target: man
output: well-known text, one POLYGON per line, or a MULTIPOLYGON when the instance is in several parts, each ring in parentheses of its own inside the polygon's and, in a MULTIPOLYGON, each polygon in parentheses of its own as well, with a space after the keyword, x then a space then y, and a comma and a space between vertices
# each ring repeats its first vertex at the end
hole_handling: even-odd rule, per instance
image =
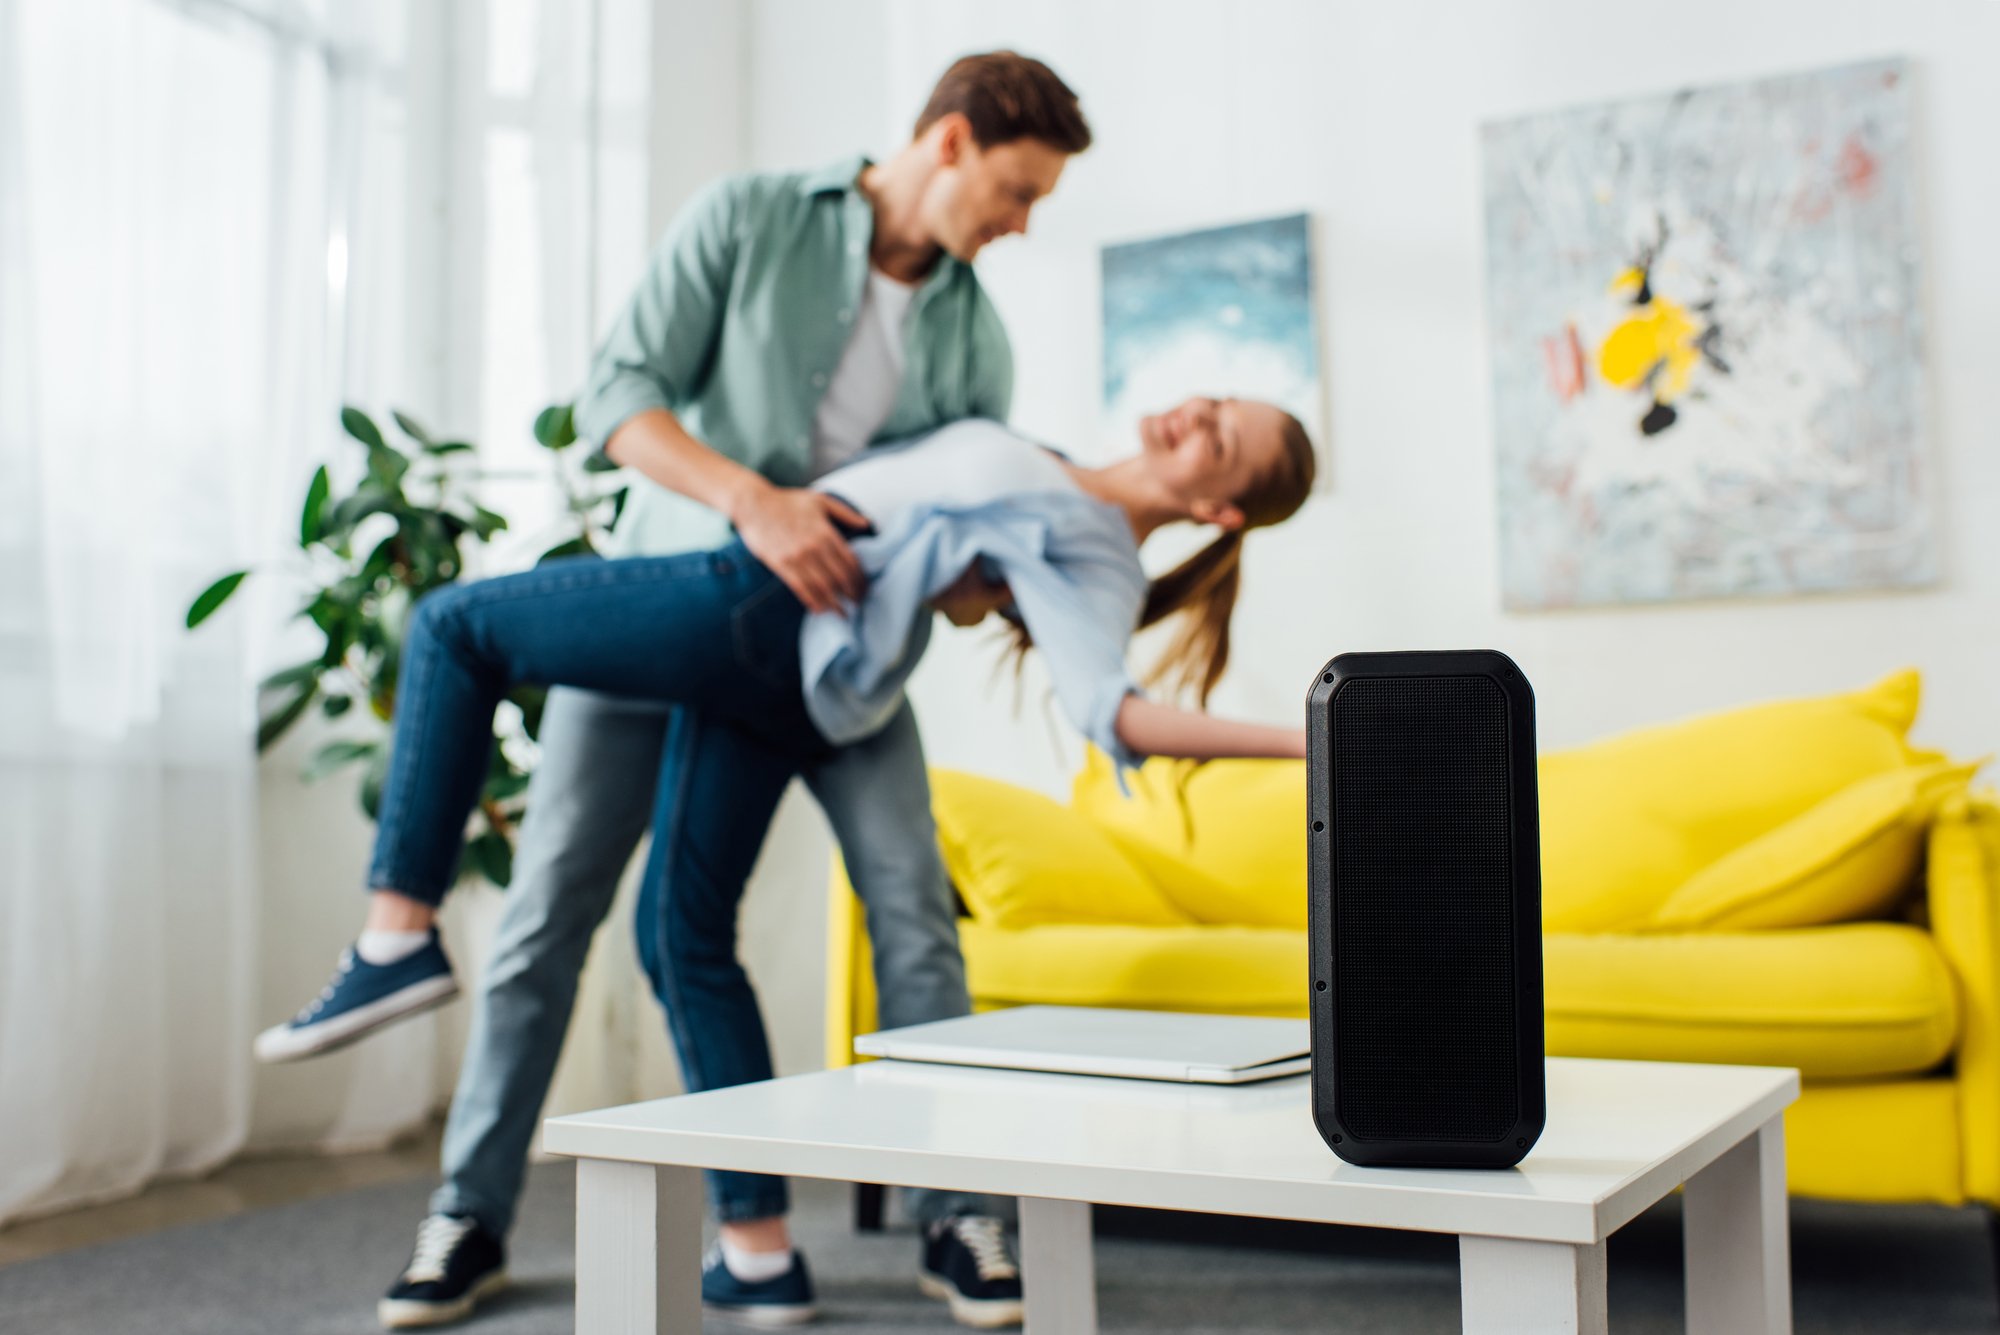
MULTIPOLYGON (((599 355, 576 412, 579 431, 641 477, 617 534, 618 555, 715 547, 733 528, 811 611, 859 594, 860 570, 840 528, 861 517, 803 484, 869 445, 968 416, 1007 417, 1013 369, 1005 332, 969 265, 988 242, 1026 229, 1031 210, 1091 138, 1073 93, 1042 63, 1003 51, 957 61, 936 87, 909 143, 886 163, 851 159, 817 172, 736 176, 706 190, 677 218, 599 355)), ((657 830, 637 913, 641 952, 692 1090, 769 1077, 771 1061, 756 1003, 733 949, 737 901, 790 770, 747 738, 685 713, 570 690, 551 693, 516 870, 444 1137, 443 1177, 410 1264, 380 1305, 385 1326, 452 1321, 504 1281, 504 1249, 533 1132, 560 1049, 584 955, 643 829, 657 830)), ((934 850, 873 832, 928 827, 928 793, 915 721, 907 704, 887 730, 803 776, 827 814, 867 911, 885 1028, 960 1015, 968 1009, 950 894, 934 850)), ((790 1324, 814 1315, 812 1285, 786 1231, 784 1182, 752 1174, 710 1175, 722 1240, 702 1273, 705 1304, 756 1325, 790 1324)), ((1022 1283, 996 1223, 972 1198, 925 1191, 908 1202, 924 1226, 923 1285, 969 1325, 1019 1322, 1022 1283)), ((962 625, 982 617, 1004 594, 967 580, 939 608, 962 625)))

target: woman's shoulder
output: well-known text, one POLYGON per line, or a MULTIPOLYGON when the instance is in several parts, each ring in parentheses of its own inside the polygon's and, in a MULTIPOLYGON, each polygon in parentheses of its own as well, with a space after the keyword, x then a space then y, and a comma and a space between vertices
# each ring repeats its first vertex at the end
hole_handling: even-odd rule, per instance
POLYGON ((927 444, 943 443, 1028 444, 1032 443, 1008 424, 987 417, 969 417, 957 419, 878 444, 874 449, 901 449, 927 444))
POLYGON ((983 473, 998 469, 1011 475, 1025 470, 1031 475, 1045 474, 1067 458, 1062 453, 1004 423, 988 418, 962 418, 921 432, 872 446, 864 457, 878 457, 886 453, 927 458, 939 466, 979 468, 983 473))

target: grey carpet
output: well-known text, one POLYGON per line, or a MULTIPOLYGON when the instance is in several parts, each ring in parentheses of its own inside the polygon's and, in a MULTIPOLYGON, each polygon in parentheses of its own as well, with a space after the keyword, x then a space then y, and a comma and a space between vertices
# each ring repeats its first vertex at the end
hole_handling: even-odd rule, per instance
MULTIPOLYGON (((375 1330, 372 1302, 405 1260, 429 1185, 415 1182, 372 1188, 173 1229, 0 1268, 0 1331, 61 1335, 354 1335, 375 1330)), ((1374 1333, 1458 1330, 1456 1247, 1451 1238, 1108 1210, 1099 1215, 1099 1306, 1104 1330, 1245 1335, 1302 1331, 1374 1333)), ((1981 1212, 1796 1202, 1792 1213, 1797 1330, 1876 1335, 1990 1333, 2000 1324, 1986 1225, 1981 1212)), ((907 1230, 856 1236, 849 1227, 845 1189, 807 1182, 799 1187, 795 1227, 812 1263, 826 1314, 819 1328, 962 1334, 936 1304, 914 1292, 915 1236, 907 1230)), ((516 1289, 488 1305, 466 1329, 481 1335, 550 1335, 571 1330, 572 1173, 566 1165, 535 1168, 511 1253, 516 1289)), ((1672 1199, 1616 1235, 1610 1253, 1610 1315, 1619 1335, 1682 1331, 1679 1211, 1672 1199)))

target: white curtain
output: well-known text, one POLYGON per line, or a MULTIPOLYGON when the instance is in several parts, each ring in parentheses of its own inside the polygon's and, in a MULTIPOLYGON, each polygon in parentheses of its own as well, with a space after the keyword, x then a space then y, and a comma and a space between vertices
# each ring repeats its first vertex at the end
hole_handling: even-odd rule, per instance
POLYGON ((0 743, 0 1217, 126 1191, 158 1173, 196 1171, 230 1155, 246 1138, 250 1109, 251 952, 260 910, 254 884, 255 776, 243 622, 194 638, 177 629, 189 592, 254 549, 294 416, 283 399, 317 331, 293 309, 284 279, 293 237, 280 100, 293 91, 270 49, 158 5, 97 0, 61 5, 0 0, 0 369, 0 493, 9 498, 1 544, 5 723, 0 743))
POLYGON ((356 919, 368 831, 340 780, 302 789, 295 776, 310 735, 256 761, 254 680, 301 655, 285 620, 297 593, 282 571, 306 478, 321 461, 343 468, 338 404, 410 408, 457 435, 526 441, 533 406, 570 394, 603 310, 578 274, 629 284, 645 252, 644 219, 609 216, 645 173, 643 73, 636 111, 605 103, 598 79, 648 42, 645 0, 481 4, 460 0, 0 0, 0 1221, 133 1190, 158 1175, 202 1171, 248 1145, 377 1143, 425 1117, 450 1088, 454 1026, 420 1022, 322 1063, 258 1071, 248 1060, 249 1037, 316 991, 356 919), (217 572, 256 564, 261 571, 223 614, 191 635, 180 624, 190 598, 217 572), (530 147, 515 181, 533 206, 519 217, 497 195, 504 132, 516 125, 530 147), (488 21, 510 39, 504 69, 488 21))

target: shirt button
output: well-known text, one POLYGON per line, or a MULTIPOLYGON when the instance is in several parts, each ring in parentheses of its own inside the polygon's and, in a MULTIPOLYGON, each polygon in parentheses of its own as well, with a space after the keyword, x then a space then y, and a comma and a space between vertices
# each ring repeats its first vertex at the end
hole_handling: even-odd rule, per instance
POLYGON ((828 380, 827 374, 823 373, 814 373, 811 378, 812 385, 816 388, 822 388, 827 384, 828 380))

